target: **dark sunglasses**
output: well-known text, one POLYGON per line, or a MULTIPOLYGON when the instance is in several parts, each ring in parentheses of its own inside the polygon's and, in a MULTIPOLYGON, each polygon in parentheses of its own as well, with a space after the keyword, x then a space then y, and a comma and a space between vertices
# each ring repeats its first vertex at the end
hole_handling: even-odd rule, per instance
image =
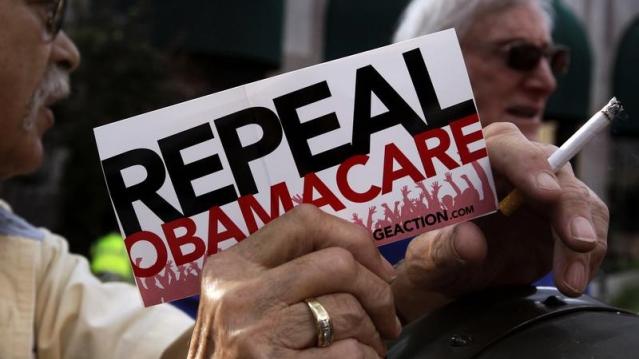
POLYGON ((525 72, 535 69, 539 64, 542 58, 546 58, 549 62, 550 67, 554 74, 558 75, 565 74, 569 68, 570 60, 570 53, 567 47, 559 45, 551 45, 546 47, 542 47, 526 42, 515 42, 504 46, 503 49, 505 56, 506 65, 513 70, 525 72))
POLYGON ((47 39, 52 42, 60 31, 62 27, 66 10, 67 0, 33 0, 29 2, 34 6, 39 7, 42 13, 47 39))

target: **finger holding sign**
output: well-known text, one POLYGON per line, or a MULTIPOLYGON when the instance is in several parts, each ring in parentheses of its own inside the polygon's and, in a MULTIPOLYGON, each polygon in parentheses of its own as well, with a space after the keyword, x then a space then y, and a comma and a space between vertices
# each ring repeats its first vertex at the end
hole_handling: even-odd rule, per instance
POLYGON ((364 229, 344 220, 325 213, 314 206, 303 204, 294 208, 289 214, 276 219, 272 225, 266 226, 254 234, 255 240, 251 241, 251 245, 244 245, 245 241, 236 246, 235 252, 246 259, 265 267, 271 268, 289 261, 300 256, 320 249, 334 247, 341 247, 352 253, 356 260, 376 275, 387 281, 391 280, 395 275, 393 267, 382 257, 372 241, 369 233, 364 229), (269 239, 266 241, 261 241, 257 239, 269 239))
POLYGON ((324 213, 312 206, 302 205, 270 223, 233 248, 208 258, 203 274, 200 306, 189 353, 189 358, 230 357, 263 357, 298 358, 348 357, 350 352, 357 351, 368 357, 381 357, 386 353, 382 338, 395 338, 401 329, 395 314, 392 293, 388 283, 394 276, 394 269, 382 259, 367 232, 360 227, 324 213))
MULTIPOLYGON (((375 349, 376 353, 383 353, 385 349, 380 335, 366 311, 355 297, 346 293, 337 293, 316 297, 315 300, 321 304, 330 315, 333 327, 334 337, 334 342, 352 338, 363 344, 375 349)), ((310 348, 317 344, 317 330, 313 322, 313 318, 307 303, 302 302, 290 306, 278 316, 278 320, 283 323, 276 329, 277 333, 272 336, 281 341, 284 347, 298 349, 310 348)))
POLYGON ((486 260, 487 242, 480 229, 471 222, 463 223, 424 233, 413 240, 408 247, 406 257, 397 270, 399 275, 392 284, 392 288, 398 313, 407 323, 428 312, 442 306, 458 295, 484 286, 483 278, 490 277, 490 273, 483 272, 488 269, 481 265, 486 260))

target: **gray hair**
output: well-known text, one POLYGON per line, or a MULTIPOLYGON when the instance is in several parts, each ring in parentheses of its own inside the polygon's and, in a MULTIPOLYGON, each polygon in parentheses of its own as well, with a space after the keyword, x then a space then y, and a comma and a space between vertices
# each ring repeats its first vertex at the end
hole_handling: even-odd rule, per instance
POLYGON ((459 38, 463 39, 475 19, 485 14, 492 13, 523 3, 532 3, 538 5, 550 30, 553 24, 553 13, 551 0, 412 0, 403 12, 399 25, 393 37, 393 42, 401 41, 450 28, 455 28, 459 38))

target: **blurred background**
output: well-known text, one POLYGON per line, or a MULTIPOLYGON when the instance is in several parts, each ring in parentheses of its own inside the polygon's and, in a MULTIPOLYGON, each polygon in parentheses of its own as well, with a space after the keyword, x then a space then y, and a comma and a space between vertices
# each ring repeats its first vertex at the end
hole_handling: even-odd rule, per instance
MULTIPOLYGON (((92 128, 114 121, 270 76, 388 44, 407 0, 264 0, 256 1, 182 0, 117 0, 105 1, 69 0, 65 29, 75 41, 83 56, 82 65, 72 78, 73 96, 57 108, 56 127, 45 137, 48 154, 46 164, 38 173, 0 183, 0 197, 11 203, 15 210, 35 224, 47 227, 67 238, 73 251, 90 257, 92 243, 117 228, 99 164, 92 128)), ((559 87, 546 110, 545 141, 560 143, 614 95, 623 101, 630 118, 593 141, 574 162, 577 173, 609 206, 611 215, 608 254, 601 271, 591 288, 593 295, 606 301, 639 312, 639 217, 633 205, 639 202, 639 90, 639 0, 555 0, 556 27, 553 33, 554 41, 572 47, 572 65, 570 71, 559 80, 559 87)))

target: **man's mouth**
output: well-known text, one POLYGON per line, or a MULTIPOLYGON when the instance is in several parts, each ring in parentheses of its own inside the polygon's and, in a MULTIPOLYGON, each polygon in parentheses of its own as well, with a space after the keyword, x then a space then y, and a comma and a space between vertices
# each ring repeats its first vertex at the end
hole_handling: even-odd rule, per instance
POLYGON ((512 116, 525 119, 534 119, 539 118, 540 111, 538 107, 528 106, 511 106, 506 109, 507 113, 512 116))
POLYGON ((64 70, 56 66, 54 66, 48 69, 42 83, 36 93, 36 100, 45 107, 49 109, 55 104, 68 96, 70 91, 68 75, 64 70))
POLYGON ((49 128, 52 127, 55 122, 55 116, 53 112, 49 107, 45 107, 44 109, 45 121, 45 128, 49 128))
POLYGON ((60 94, 52 94, 54 95, 49 95, 45 100, 43 104, 43 107, 50 109, 57 103, 62 100, 66 97, 66 95, 60 94))

